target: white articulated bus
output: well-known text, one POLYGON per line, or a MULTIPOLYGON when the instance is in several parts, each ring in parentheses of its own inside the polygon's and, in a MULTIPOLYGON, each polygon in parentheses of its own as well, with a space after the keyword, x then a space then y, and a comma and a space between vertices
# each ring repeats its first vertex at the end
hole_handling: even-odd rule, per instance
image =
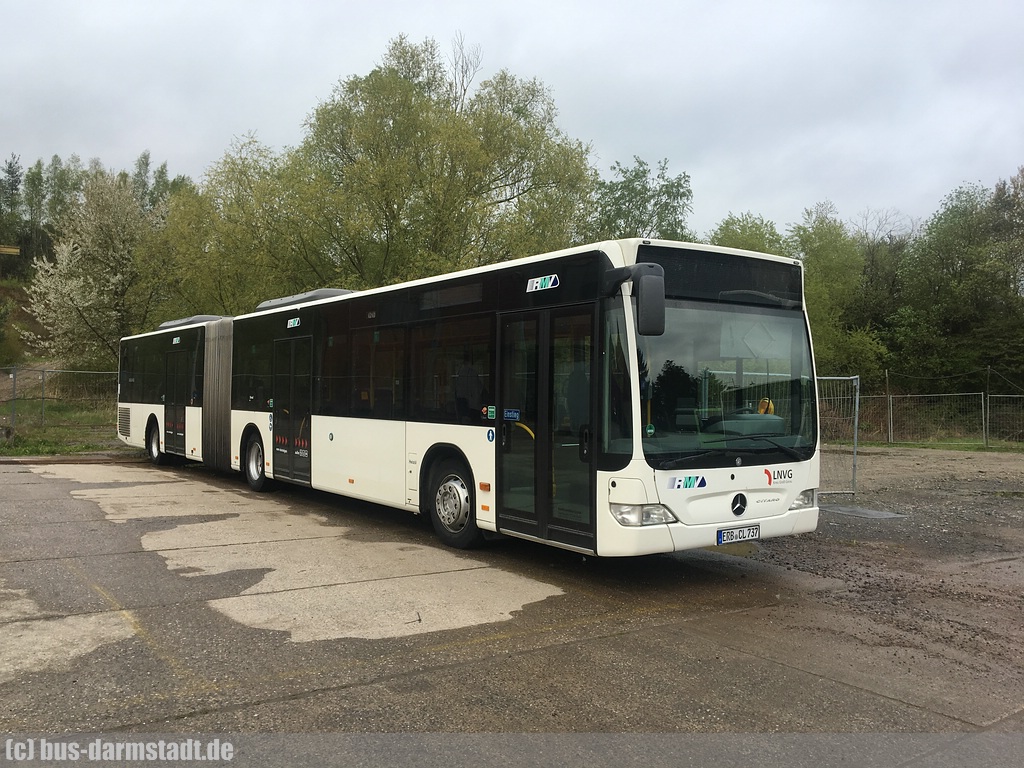
POLYGON ((500 533, 602 556, 641 555, 801 533, 816 528, 819 461, 815 378, 800 261, 698 244, 633 239, 610 241, 358 293, 328 289, 264 302, 253 313, 232 318, 201 316, 164 324, 158 331, 122 339, 117 433, 128 444, 146 448, 155 463, 170 454, 241 472, 256 492, 272 480, 293 483, 428 515, 442 541, 465 548, 500 533))

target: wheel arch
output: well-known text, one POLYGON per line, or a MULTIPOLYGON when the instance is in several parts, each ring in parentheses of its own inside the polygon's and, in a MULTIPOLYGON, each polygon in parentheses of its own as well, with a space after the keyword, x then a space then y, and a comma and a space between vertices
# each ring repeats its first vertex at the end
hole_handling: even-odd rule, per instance
POLYGON ((160 443, 163 444, 162 434, 161 419, 158 419, 156 413, 151 413, 147 416, 146 426, 144 434, 144 439, 148 441, 149 434, 152 429, 156 429, 160 437, 160 443))
POLYGON ((146 425, 143 437, 143 444, 147 454, 154 465, 161 465, 166 463, 168 459, 168 455, 164 452, 164 435, 162 421, 155 413, 150 413, 146 421, 146 425), (151 446, 151 436, 155 437, 156 442, 155 446, 151 446))
POLYGON ((237 447, 239 459, 239 466, 244 472, 245 453, 249 441, 254 434, 257 435, 263 444, 264 453, 266 457, 267 443, 259 426, 250 421, 241 431, 240 440, 237 447))
POLYGON ((418 489, 419 515, 429 512, 430 497, 431 491, 430 482, 435 468, 441 463, 447 460, 456 460, 466 467, 470 475, 471 484, 476 482, 472 464, 467 458, 464 452, 456 445, 449 443, 438 443, 431 446, 425 453, 423 459, 420 463, 418 489))

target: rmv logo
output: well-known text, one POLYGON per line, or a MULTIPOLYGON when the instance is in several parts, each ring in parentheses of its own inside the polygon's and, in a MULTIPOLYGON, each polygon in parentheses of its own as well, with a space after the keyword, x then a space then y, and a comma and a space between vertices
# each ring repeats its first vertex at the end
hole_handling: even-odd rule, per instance
POLYGON ((766 476, 768 485, 771 486, 776 481, 791 481, 793 478, 793 469, 779 470, 773 470, 765 469, 764 472, 766 476))
POLYGON ((669 478, 668 489, 673 490, 699 488, 703 488, 707 486, 706 479, 704 476, 684 476, 680 477, 673 477, 669 478))
POLYGON ((559 281, 557 274, 542 277, 529 279, 527 285, 526 292, 533 292, 558 287, 559 281))

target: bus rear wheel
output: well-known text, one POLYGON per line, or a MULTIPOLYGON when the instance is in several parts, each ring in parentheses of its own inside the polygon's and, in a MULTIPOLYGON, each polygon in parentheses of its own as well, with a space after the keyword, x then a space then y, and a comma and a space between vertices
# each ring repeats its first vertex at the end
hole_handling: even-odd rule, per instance
POLYGON ((253 434, 247 441, 244 454, 243 469, 247 483, 253 491, 260 492, 265 489, 267 482, 265 471, 265 461, 262 441, 258 434, 253 434))
POLYGON ((151 423, 147 430, 147 437, 146 439, 147 451, 151 461, 155 465, 161 465, 165 463, 166 455, 160 451, 160 432, 157 423, 151 423))
POLYGON ((455 548, 466 549, 479 545, 484 538, 475 521, 475 501, 470 471, 460 461, 447 460, 440 463, 435 469, 430 487, 429 507, 431 520, 436 534, 446 544, 455 548))

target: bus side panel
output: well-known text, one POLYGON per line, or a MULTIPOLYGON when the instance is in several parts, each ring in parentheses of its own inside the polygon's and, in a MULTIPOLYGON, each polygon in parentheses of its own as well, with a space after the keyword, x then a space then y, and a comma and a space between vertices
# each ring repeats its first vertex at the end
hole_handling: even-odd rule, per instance
POLYGON ((409 423, 407 431, 406 497, 409 508, 419 508, 419 480, 423 461, 427 460, 432 447, 442 444, 456 446, 467 460, 475 482, 476 514, 478 527, 487 530, 496 530, 496 477, 494 427, 487 427, 422 423, 409 423), (482 490, 482 485, 490 490, 482 490))
POLYGON ((406 498, 403 478, 405 474, 405 423, 400 421, 318 416, 311 418, 311 484, 314 488, 404 509, 406 498))
POLYGON ((186 406, 185 411, 185 457, 197 461, 203 461, 202 441, 203 429, 203 408, 186 406))
MULTIPOLYGON (((164 424, 164 406, 153 406, 149 403, 143 402, 118 402, 118 437, 128 444, 145 449, 145 427, 151 416, 156 416, 157 424, 164 424), (128 433, 124 434, 121 430, 123 420, 122 415, 124 411, 128 411, 128 433)), ((161 432, 161 445, 163 445, 163 436, 161 432)))
POLYGON ((142 403, 119 403, 118 407, 119 415, 119 422, 121 412, 126 409, 129 411, 129 428, 128 435, 122 434, 119 426, 118 437, 127 444, 134 447, 146 448, 146 430, 151 416, 154 417, 161 440, 161 450, 163 446, 163 433, 160 427, 163 423, 164 410, 162 405, 158 405, 142 403))

